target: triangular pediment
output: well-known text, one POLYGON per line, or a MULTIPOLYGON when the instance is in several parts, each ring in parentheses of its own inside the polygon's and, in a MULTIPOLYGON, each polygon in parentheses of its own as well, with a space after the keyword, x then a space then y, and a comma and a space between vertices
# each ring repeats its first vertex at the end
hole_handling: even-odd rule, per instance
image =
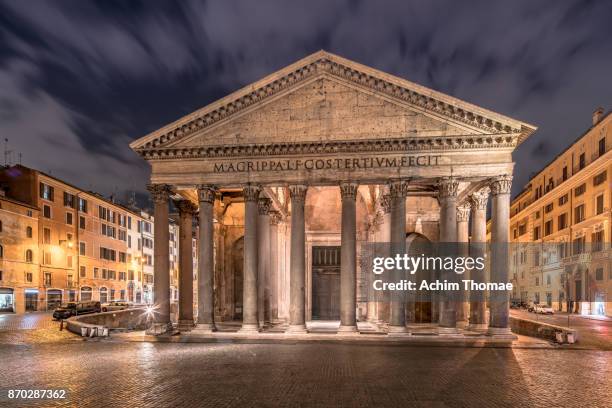
POLYGON ((328 53, 321 51, 279 71, 134 142, 130 146, 139 153, 154 150, 252 144, 316 142, 432 137, 477 136, 511 136, 520 142, 534 131, 535 127, 475 106, 454 98, 328 53))

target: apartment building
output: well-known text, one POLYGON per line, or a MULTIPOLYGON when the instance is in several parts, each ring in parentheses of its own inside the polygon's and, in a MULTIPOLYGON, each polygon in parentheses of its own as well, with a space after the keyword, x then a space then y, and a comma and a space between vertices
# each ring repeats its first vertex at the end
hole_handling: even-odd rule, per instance
POLYGON ((26 203, 6 197, 4 190, 0 190, 0 312, 14 312, 21 313, 28 311, 36 310, 37 304, 39 283, 38 224, 38 209, 26 203))
POLYGON ((513 299, 548 304, 557 310, 580 314, 612 315, 612 272, 610 244, 612 223, 611 212, 612 191, 611 187, 612 171, 612 113, 605 115, 603 109, 599 108, 593 114, 592 125, 573 143, 531 179, 526 187, 512 202, 510 216, 510 240, 512 244, 511 264, 514 287, 513 299))

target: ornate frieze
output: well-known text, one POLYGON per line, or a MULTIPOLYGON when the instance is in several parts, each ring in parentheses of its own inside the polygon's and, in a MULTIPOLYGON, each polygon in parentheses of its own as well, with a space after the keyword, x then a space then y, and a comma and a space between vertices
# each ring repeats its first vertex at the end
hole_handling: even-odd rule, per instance
POLYGON ((391 212, 391 198, 390 194, 383 194, 381 198, 381 205, 385 214, 387 214, 391 212))
POLYGON ((216 193, 217 189, 215 186, 205 185, 199 185, 197 188, 199 202, 203 202, 214 203, 216 193))
POLYGON ((458 181, 451 177, 443 178, 439 180, 437 185, 438 189, 438 198, 440 199, 449 198, 453 198, 457 196, 458 190, 458 181))
POLYGON ((473 208, 480 210, 486 210, 487 206, 490 189, 487 187, 479 190, 471 194, 470 199, 470 203, 473 208))
POLYGON ((469 219, 470 210, 471 208, 470 203, 466 202, 467 203, 462 203, 461 205, 457 206, 456 221, 459 222, 467 222, 469 219))
POLYGON ((477 110, 472 110, 471 106, 455 103, 456 101, 450 98, 443 100, 433 93, 424 92, 417 88, 410 89, 399 81, 395 83, 387 79, 380 78, 338 60, 332 55, 322 52, 317 59, 281 76, 272 82, 251 90, 232 100, 225 100, 220 104, 215 104, 182 121, 174 128, 159 135, 142 146, 135 149, 142 154, 148 150, 154 149, 169 142, 180 139, 211 126, 228 117, 289 89, 304 81, 317 76, 325 75, 339 78, 356 86, 378 94, 382 94, 398 101, 436 114, 481 130, 491 135, 502 134, 512 134, 531 133, 532 129, 520 127, 489 118, 477 110))
POLYGON ((180 158, 209 158, 254 157, 317 154, 401 152, 412 151, 462 150, 516 147, 519 141, 517 135, 464 135, 466 136, 395 138, 380 140, 334 141, 317 141, 297 143, 285 142, 278 142, 267 144, 223 145, 199 147, 145 149, 137 151, 146 159, 159 160, 170 160, 180 158))
POLYGON ((291 200, 295 202, 299 201, 301 202, 305 202, 306 195, 308 187, 305 185, 292 185, 288 186, 290 194, 291 200))
POLYGON ((171 192, 171 187, 165 184, 148 184, 147 189, 149 192, 154 203, 167 203, 171 192))
POLYGON ((259 215, 265 215, 269 214, 270 209, 272 202, 272 200, 266 197, 260 197, 258 201, 258 211, 259 215))
POLYGON ((261 191, 261 186, 257 185, 249 184, 243 188, 243 193, 245 201, 253 201, 257 202, 259 199, 259 195, 261 191))
POLYGON ((491 180, 491 194, 495 196, 495 195, 506 194, 510 194, 511 190, 512 182, 512 175, 503 175, 491 180))
POLYGON ((343 200, 351 200, 355 202, 359 184, 355 183, 349 182, 344 182, 339 184, 341 196, 342 201, 343 200))

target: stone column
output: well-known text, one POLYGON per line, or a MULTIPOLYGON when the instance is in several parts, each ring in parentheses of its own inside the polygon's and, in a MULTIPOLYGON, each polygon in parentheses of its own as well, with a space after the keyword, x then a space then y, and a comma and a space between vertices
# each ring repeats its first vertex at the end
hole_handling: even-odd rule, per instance
POLYGON ((342 204, 341 235, 341 244, 340 309, 340 323, 339 332, 357 332, 356 319, 356 198, 358 187, 357 183, 346 182, 340 184, 340 189, 342 204))
POLYGON ((258 287, 257 283, 258 265, 258 245, 257 241, 258 213, 258 201, 261 188, 255 185, 247 185, 243 190, 245 205, 245 221, 244 244, 243 279, 243 322, 240 332, 245 333, 253 333, 259 331, 258 316, 258 287))
MULTIPOLYGON (((438 184, 438 198, 440 206, 440 239, 442 256, 455 256, 454 250, 457 239, 457 198, 458 182, 452 178, 444 178, 438 184)), ((450 292, 442 293, 443 298, 440 306, 439 329, 439 334, 453 334, 457 333, 456 324, 456 316, 454 295, 450 292)), ((446 279, 450 281, 456 281, 455 271, 441 272, 441 279, 446 279)))
POLYGON ((260 328, 264 328, 265 324, 270 322, 270 289, 269 285, 270 275, 270 219, 269 212, 271 204, 271 200, 266 197, 260 197, 258 203, 258 222, 257 226, 258 246, 258 319, 260 328))
MULTIPOLYGON (((391 241, 391 202, 392 202, 390 194, 386 193, 381 198, 381 205, 383 212, 382 218, 382 223, 380 227, 380 242, 386 243, 381 248, 384 253, 378 254, 378 256, 387 257, 391 255, 389 250, 391 241)), ((378 318, 380 323, 389 323, 390 319, 390 302, 378 302, 378 312, 379 310, 378 318)))
MULTIPOLYGON (((457 223, 457 233, 458 255, 462 257, 469 257, 469 252, 468 244, 469 240, 469 226, 468 226, 470 211, 470 206, 469 201, 458 206, 456 215, 457 223)), ((458 328, 464 329, 468 327, 469 308, 469 304, 467 301, 467 295, 462 284, 456 304, 456 324, 458 328)), ((468 279, 469 275, 469 271, 466 270, 463 275, 459 275, 459 279, 468 279)))
MULTIPOLYGON (((509 266, 508 262, 509 254, 508 250, 509 232, 509 224, 510 196, 512 179, 512 175, 505 175, 492 180, 491 186, 492 202, 492 217, 491 240, 492 244, 491 257, 491 282, 496 282, 505 283, 509 282, 509 266)), ((490 296, 490 315, 489 334, 501 336, 512 336, 509 326, 509 293, 506 291, 491 291, 490 296)))
POLYGON ((196 331, 211 332, 216 330, 214 319, 214 296, 213 292, 214 284, 214 234, 213 215, 216 187, 202 185, 198 187, 199 209, 199 236, 198 259, 198 314, 196 331))
POLYGON ((171 191, 169 185, 157 184, 149 184, 147 188, 154 202, 154 300, 154 320, 155 324, 152 333, 162 333, 168 330, 172 330, 172 325, 170 315, 170 284, 169 261, 169 210, 168 205, 169 195, 171 191))
POLYGON ((288 330, 289 333, 306 333, 305 314, 305 220, 304 208, 307 191, 307 185, 293 185, 289 187, 291 202, 291 226, 290 259, 290 324, 288 330))
MULTIPOLYGON (((471 258, 484 257, 486 252, 486 212, 489 193, 489 187, 480 190, 474 193, 470 196, 471 208, 471 226, 472 234, 469 249, 471 258)), ((487 330, 486 313, 486 303, 485 292, 478 292, 472 291, 470 294, 470 313, 468 330, 480 332, 484 332, 487 330)), ((470 272, 470 278, 477 282, 485 282, 485 270, 473 269, 470 272)))
POLYGON ((279 212, 275 211, 270 211, 270 250, 269 254, 270 260, 270 283, 269 287, 270 293, 270 321, 273 325, 279 323, 278 315, 279 291, 280 286, 279 283, 279 275, 278 226, 281 216, 279 212))
POLYGON ((193 251, 192 245, 193 233, 193 217, 197 210, 196 206, 188 200, 183 199, 179 201, 175 201, 175 205, 179 211, 179 310, 178 327, 181 332, 192 330, 194 324, 193 309, 193 251))
MULTIPOLYGON (((406 234, 406 200, 408 185, 407 181, 397 181, 390 184, 391 210, 391 223, 390 227, 391 249, 391 255, 402 254, 406 252, 405 240, 406 234)), ((407 333, 405 310, 405 293, 391 293, 389 331, 390 334, 403 333, 407 333)), ((404 278, 404 271, 395 271, 393 280, 398 281, 404 278)))

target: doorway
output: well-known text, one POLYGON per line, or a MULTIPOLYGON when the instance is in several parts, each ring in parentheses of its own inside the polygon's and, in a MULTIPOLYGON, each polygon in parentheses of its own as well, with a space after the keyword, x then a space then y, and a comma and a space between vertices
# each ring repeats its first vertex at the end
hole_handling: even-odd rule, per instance
POLYGON ((340 320, 340 246, 314 246, 312 250, 312 320, 340 320))

